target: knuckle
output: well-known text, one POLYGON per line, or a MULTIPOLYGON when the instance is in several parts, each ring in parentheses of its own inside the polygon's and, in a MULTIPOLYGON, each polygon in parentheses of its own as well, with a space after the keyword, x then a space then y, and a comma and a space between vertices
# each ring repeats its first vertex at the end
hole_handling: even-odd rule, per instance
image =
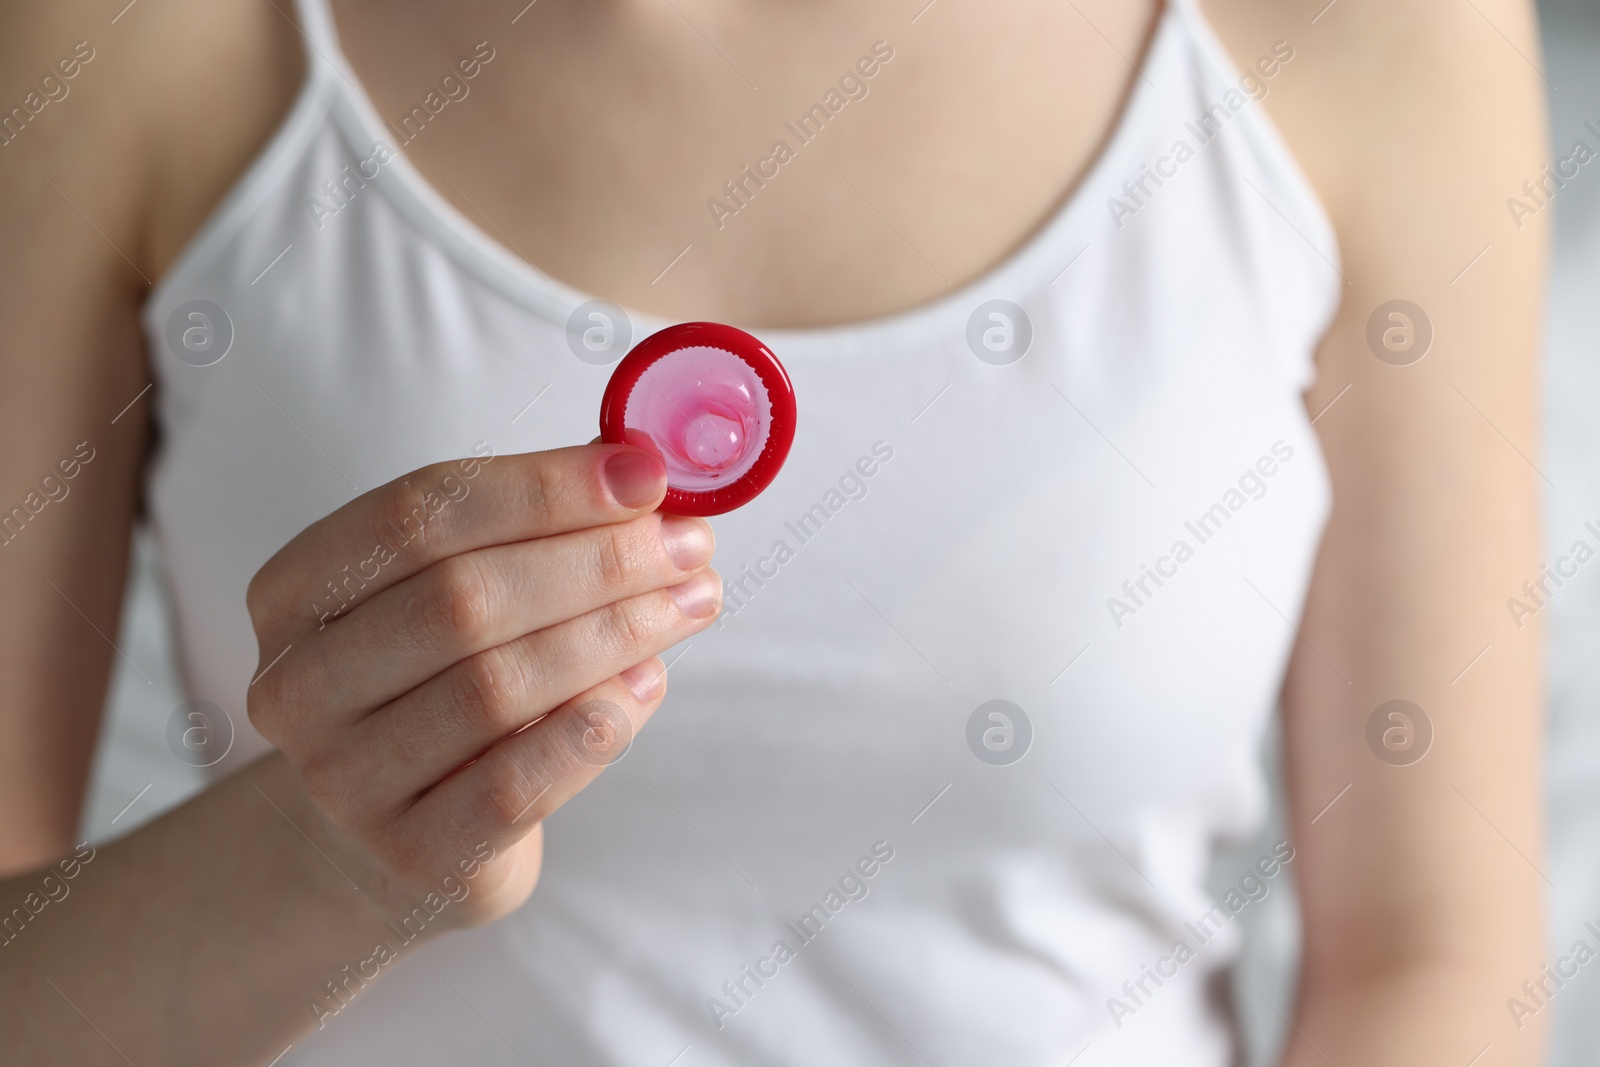
POLYGON ((428 544, 434 541, 437 527, 445 521, 450 511, 443 506, 444 498, 434 487, 442 481, 433 467, 423 467, 391 483, 377 492, 372 509, 370 535, 374 544, 391 546, 397 556, 426 554, 428 544))
POLYGON ((374 497, 371 519, 372 535, 386 543, 394 537, 395 531, 407 532, 409 527, 414 529, 427 516, 423 492, 417 484, 419 471, 390 483, 374 497))
POLYGON ((427 708, 418 716, 402 715, 380 751, 380 758, 390 766, 412 772, 431 768, 443 742, 450 736, 448 729, 450 714, 434 708, 427 708))
POLYGON ((561 721, 553 724, 553 731, 559 735, 568 753, 580 764, 595 768, 604 767, 620 756, 632 742, 634 734, 631 719, 619 705, 605 699, 591 699, 558 716, 561 721))
POLYGON ((295 760, 294 764, 307 795, 318 808, 325 813, 342 819, 349 809, 353 785, 348 776, 323 753, 313 751, 300 754, 295 760))
POLYGON ((526 718, 530 689, 526 669, 521 657, 501 646, 474 655, 461 663, 455 673, 451 704, 455 717, 475 736, 500 736, 520 727, 526 718))
POLYGON ((267 590, 270 584, 269 571, 271 567, 271 560, 252 576, 247 585, 245 593, 245 606, 254 626, 259 630, 266 607, 267 590))
POLYGON ((539 455, 530 465, 524 507, 535 529, 543 529, 548 527, 556 506, 557 491, 554 478, 544 458, 539 455))
POLYGON ((599 637, 603 647, 620 656, 632 655, 648 644, 656 632, 656 615, 647 607, 643 598, 632 598, 612 603, 605 608, 602 616, 599 637))
POLYGON ((492 585, 482 566, 468 557, 457 556, 435 565, 430 572, 430 581, 418 613, 423 643, 431 647, 479 647, 493 632, 491 613, 493 606, 492 585))
POLYGON ((594 556, 592 561, 601 591, 606 592, 629 588, 642 576, 647 564, 632 523, 625 523, 600 528, 593 542, 594 556))
MULTIPOLYGON (((277 747, 283 748, 288 740, 290 712, 295 704, 289 672, 267 671, 264 675, 260 675, 246 692, 246 717, 259 734, 277 747)), ((258 672, 265 666, 264 662, 257 667, 258 672)))
POLYGON ((473 798, 478 818, 494 829, 510 829, 523 822, 550 786, 529 764, 518 758, 502 758, 496 761, 485 781, 473 798))
MULTIPOLYGON (((271 691, 258 692, 253 689, 246 696, 246 717, 250 724, 263 738, 276 745, 278 744, 275 716, 272 711, 274 705, 271 699, 271 691)), ((262 679, 261 685, 268 684, 262 679)))
POLYGON ((285 553, 281 551, 272 557, 253 574, 247 585, 245 593, 245 606, 253 628, 258 635, 276 629, 276 621, 284 612, 284 589, 290 564, 284 561, 285 553))

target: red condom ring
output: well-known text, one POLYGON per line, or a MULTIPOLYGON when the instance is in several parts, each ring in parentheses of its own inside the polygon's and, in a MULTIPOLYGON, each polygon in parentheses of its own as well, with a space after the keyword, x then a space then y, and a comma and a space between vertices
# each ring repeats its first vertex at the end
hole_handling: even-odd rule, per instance
POLYGON ((748 503, 775 479, 791 447, 797 418, 794 392, 787 373, 773 353, 758 339, 729 325, 691 321, 669 327, 644 339, 620 361, 605 389, 599 418, 603 442, 640 444, 655 450, 667 464, 667 489, 661 512, 702 516, 722 514, 748 503))

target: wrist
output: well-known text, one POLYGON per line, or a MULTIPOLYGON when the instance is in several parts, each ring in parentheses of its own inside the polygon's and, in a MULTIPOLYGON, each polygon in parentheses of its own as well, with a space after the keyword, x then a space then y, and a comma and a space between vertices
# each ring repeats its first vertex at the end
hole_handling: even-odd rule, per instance
POLYGON ((330 929, 338 931, 339 941, 359 943, 383 936, 390 913, 394 910, 392 881, 380 871, 378 864, 328 821, 306 791, 298 773, 283 754, 275 751, 238 773, 239 786, 262 810, 266 830, 284 839, 283 851, 290 862, 283 867, 285 898, 298 901, 297 910, 308 919, 320 916, 330 929))
POLYGON ((293 894, 333 922, 343 940, 355 933, 371 955, 394 957, 453 928, 474 924, 463 903, 471 892, 473 879, 495 851, 486 844, 442 870, 403 877, 330 820, 310 797, 297 771, 281 753, 273 753, 253 766, 251 792, 269 809, 282 832, 300 841, 292 874, 299 889, 293 894))

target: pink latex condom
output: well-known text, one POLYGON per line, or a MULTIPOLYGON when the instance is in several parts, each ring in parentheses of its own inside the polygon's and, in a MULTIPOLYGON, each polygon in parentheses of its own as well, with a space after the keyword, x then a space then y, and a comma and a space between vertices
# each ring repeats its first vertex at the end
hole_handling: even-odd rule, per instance
POLYGON ((603 395, 600 417, 601 439, 608 443, 632 443, 650 447, 663 457, 667 470, 667 492, 660 511, 674 514, 704 516, 726 513, 749 502, 774 480, 788 455, 795 431, 796 405, 790 378, 775 356, 758 338, 730 326, 705 321, 670 326, 642 340, 617 364, 603 395))

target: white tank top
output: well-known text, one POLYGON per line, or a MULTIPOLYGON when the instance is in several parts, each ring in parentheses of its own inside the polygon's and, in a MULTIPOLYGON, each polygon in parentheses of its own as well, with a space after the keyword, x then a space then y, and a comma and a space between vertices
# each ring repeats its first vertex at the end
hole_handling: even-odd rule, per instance
MULTIPOLYGON (((548 822, 544 877, 527 906, 499 923, 427 944, 346 1008, 323 992, 324 1028, 295 1043, 282 1067, 464 1063, 706 1067, 898 1063, 1045 1065, 1225 1065, 1235 1052, 1231 1017, 1216 989, 1236 953, 1238 891, 1216 908, 1203 883, 1214 846, 1254 832, 1267 804, 1259 760, 1330 499, 1326 471, 1300 398, 1340 292, 1332 225, 1251 90, 1272 90, 1287 48, 1242 80, 1191 0, 1167 8, 1114 134, 1073 195, 1022 248, 978 281, 902 315, 823 329, 758 331, 791 371, 801 420, 788 466, 756 502, 715 520, 728 604, 721 622, 675 651, 667 702, 621 761, 548 822)), ((485 441, 499 455, 590 440, 604 383, 607 322, 579 310, 593 298, 545 277, 456 210, 413 169, 343 58, 324 0, 303 0, 310 74, 283 126, 151 295, 142 313, 155 369, 161 443, 148 486, 188 696, 221 704, 239 732, 225 770, 264 749, 243 714, 257 653, 243 598, 248 579, 293 534, 366 489, 485 441)), ((628 312, 632 341, 667 323, 628 312)))

